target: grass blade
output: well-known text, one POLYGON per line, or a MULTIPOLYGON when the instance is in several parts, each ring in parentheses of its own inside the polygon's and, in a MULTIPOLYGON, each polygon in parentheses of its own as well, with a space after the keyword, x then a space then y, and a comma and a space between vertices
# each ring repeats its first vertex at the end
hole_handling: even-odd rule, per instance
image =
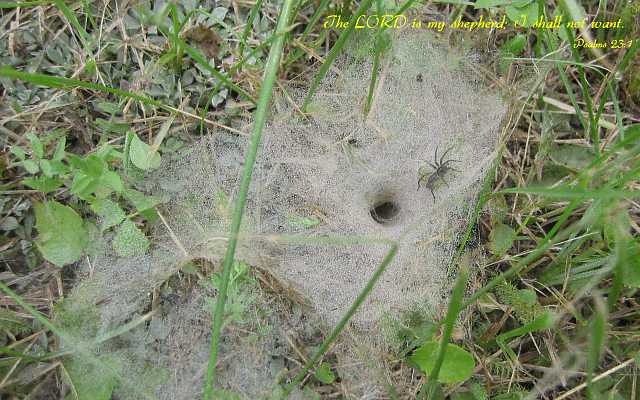
POLYGON ((5 77, 24 81, 43 86, 68 90, 83 88, 133 99, 145 104, 157 107, 173 113, 177 113, 197 119, 201 121, 211 123, 203 118, 198 116, 165 104, 161 102, 146 96, 123 90, 99 84, 80 80, 44 74, 34 73, 28 73, 16 70, 8 66, 2 66, 0 69, 0 77, 5 77))
MULTIPOLYGON (((593 101, 589 91, 589 85, 586 76, 584 67, 577 65, 578 70, 579 84, 586 107, 589 118, 589 135, 596 154, 600 155, 600 139, 597 125, 598 120, 593 111, 593 101)), ((583 15, 582 10, 574 0, 560 0, 560 8, 568 19, 580 20, 579 16, 583 15)), ((568 38, 570 43, 574 43, 575 39, 573 32, 565 25, 563 28, 568 38)), ((579 64, 581 60, 577 49, 573 46, 569 46, 575 61, 579 64)), ((581 27, 582 34, 585 38, 589 37, 588 31, 581 27)))
POLYGON ((444 322, 444 327, 435 363, 432 371, 428 378, 427 389, 427 399, 432 399, 437 387, 437 380, 445 355, 446 349, 451 337, 455 323, 460 312, 463 308, 462 302, 469 273, 467 265, 463 265, 459 272, 459 275, 453 289, 444 322))
POLYGON ((470 214, 470 218, 461 241, 452 260, 458 260, 462 255, 471 238, 474 229, 480 217, 483 208, 491 196, 492 186, 496 178, 499 164, 504 150, 504 146, 501 146, 495 159, 492 163, 487 174, 484 179, 474 208, 470 214))
POLYGON ((375 89, 378 76, 378 72, 383 54, 386 47, 385 43, 385 39, 386 39, 384 30, 381 30, 376 33, 375 41, 374 54, 374 58, 372 68, 370 83, 367 96, 364 113, 366 115, 368 114, 372 105, 373 101, 373 97, 375 89))
POLYGON ((520 337, 533 332, 549 329, 555 324, 555 316, 546 310, 543 314, 528 324, 501 334, 496 337, 496 342, 505 354, 510 358, 513 363, 517 362, 517 357, 513 350, 509 346, 507 342, 509 340, 516 337, 520 337))
POLYGON ((204 392, 204 400, 212 399, 219 343, 222 327, 227 290, 241 223, 249 187, 263 128, 266 120, 273 87, 276 79, 287 31, 293 0, 285 0, 282 7, 275 33, 276 38, 269 54, 264 75, 264 82, 260 94, 255 116, 254 126, 248 151, 245 157, 243 174, 233 214, 228 245, 223 263, 222 278, 214 312, 212 331, 211 348, 204 392))
POLYGON ((42 358, 40 357, 36 357, 14 350, 11 348, 4 346, 0 346, 0 354, 5 354, 11 357, 17 358, 27 362, 38 362, 42 360, 42 358))
POLYGON ((357 18, 367 12, 373 0, 366 0, 361 3, 354 16, 351 20, 348 28, 341 33, 336 42, 327 55, 324 62, 315 76, 309 87, 309 91, 303 102, 302 111, 306 112, 309 104, 313 98, 322 80, 346 43, 347 40, 354 31, 357 18))
POLYGON ((15 301, 15 303, 22 307, 26 310, 40 323, 49 330, 58 336, 62 338, 63 332, 50 322, 49 319, 37 310, 27 303, 17 294, 1 281, 0 282, 0 289, 10 298, 15 301))
POLYGON ((53 0, 45 0, 41 1, 36 1, 14 2, 0 2, 0 9, 4 9, 32 7, 51 4, 55 1, 53 0))
POLYGON ((308 361, 303 369, 298 373, 284 390, 286 396, 302 381, 309 371, 326 352, 336 339, 349 321, 361 305, 366 299, 378 280, 382 275, 397 253, 398 248, 398 244, 393 244, 391 248, 384 258, 381 263, 372 275, 364 289, 361 291, 356 299, 328 337, 324 341, 315 353, 308 361))
POLYGON ((249 15, 247 19, 245 28, 240 39, 240 43, 238 55, 242 57, 248 36, 252 29, 255 18, 257 14, 260 9, 263 0, 257 0, 253 7, 252 7, 249 15))
MULTIPOLYGON (((555 60, 556 67, 558 71, 561 80, 566 90, 571 103, 574 108, 576 117, 577 117, 580 123, 586 132, 588 125, 584 117, 583 113, 578 104, 577 99, 574 92, 569 80, 560 60, 555 60)), ((558 48, 558 44, 555 40, 554 33, 548 32, 544 32, 543 35, 547 42, 547 46, 551 48, 558 48)))
POLYGON ((228 76, 220 72, 210 65, 208 61, 200 51, 190 46, 180 38, 178 36, 168 32, 163 28, 158 26, 158 28, 176 48, 179 48, 185 52, 199 65, 213 75, 216 79, 220 80, 223 84, 231 90, 239 94, 247 100, 256 105, 256 99, 250 94, 231 81, 228 76))
MULTIPOLYGON (((297 40, 299 42, 303 42, 304 40, 312 30, 322 15, 328 4, 330 0, 321 0, 320 4, 319 4, 302 34, 297 40)), ((304 51, 300 48, 296 48, 288 57, 285 63, 285 68, 289 66, 303 55, 304 51)), ((322 43, 326 35, 327 31, 323 30, 320 35, 316 43, 322 43)))
POLYGON ((463 309, 472 304, 487 293, 494 289, 497 285, 515 275, 540 256, 546 251, 554 245, 569 237, 580 228, 579 223, 573 225, 559 233, 557 233, 560 228, 569 218, 579 204, 578 200, 574 200, 567 206, 551 230, 532 252, 524 258, 519 260, 513 267, 497 276, 471 295, 462 305, 463 309))
POLYGON ((78 35, 87 54, 92 54, 91 47, 91 43, 90 36, 83 27, 78 20, 74 12, 65 4, 63 0, 54 0, 56 7, 62 12, 65 17, 77 32, 78 35))
POLYGON ((606 335, 607 310, 603 300, 599 297, 594 297, 595 303, 595 314, 591 322, 590 330, 588 356, 587 363, 587 398, 594 398, 592 391, 593 375, 599 363, 605 343, 606 335))
MULTIPOLYGON (((257 55, 260 50, 266 47, 271 45, 271 42, 275 39, 276 35, 272 35, 249 53, 246 57, 241 57, 239 61, 231 67, 228 71, 228 75, 232 75, 238 70, 249 60, 254 56, 257 60, 257 55)), ((200 116, 201 120, 199 128, 201 134, 205 133, 204 132, 204 120, 207 113, 211 104, 213 98, 219 91, 223 84, 223 82, 219 82, 210 92, 206 104, 202 108, 200 112, 200 116)))
MULTIPOLYGON (((308 93, 304 100, 301 111, 306 112, 309 104, 313 98, 317 90, 320 83, 337 57, 351 35, 354 31, 357 19, 362 15, 366 13, 372 2, 372 0, 366 0, 361 3, 355 14, 349 23, 348 28, 341 33, 336 42, 327 55, 323 64, 311 83, 308 93)), ((395 13, 395 15, 401 14, 409 8, 416 0, 407 0, 395 13)), ((373 78, 372 86, 375 85, 375 78, 373 78)), ((314 17, 319 16, 319 13, 315 13, 314 17)), ((384 32, 385 28, 380 32, 384 32)))
MULTIPOLYGON (((3 292, 17 304, 29 312, 34 318, 55 335, 66 343, 74 343, 65 333, 57 327, 44 315, 26 302, 16 293, 12 290, 4 283, 0 280, 0 290, 3 292)), ((80 345, 73 348, 74 352, 82 353, 82 356, 92 364, 105 371, 109 372, 121 382, 135 391, 143 398, 151 400, 154 398, 146 393, 141 391, 139 387, 91 353, 90 348, 80 345)), ((103 337, 104 341, 108 340, 131 329, 131 326, 128 324, 116 330, 115 334, 103 337)), ((71 352, 63 351, 56 354, 56 356, 63 356, 71 352)), ((95 345, 100 342, 94 342, 95 345)))
POLYGON ((167 106, 160 102, 146 96, 107 86, 90 82, 51 75, 35 73, 29 73, 18 71, 8 66, 4 66, 0 68, 0 76, 15 79, 26 81, 34 84, 54 88, 58 88, 68 90, 79 88, 84 88, 123 97, 131 98, 146 104, 156 106, 171 111, 176 111, 173 107, 167 106))
POLYGON ((586 189, 575 187, 562 186, 557 188, 539 187, 511 188, 502 190, 498 193, 521 193, 542 195, 549 198, 564 199, 579 199, 583 200, 592 199, 615 199, 636 198, 640 197, 640 192, 631 190, 613 189, 605 187, 601 189, 586 189))

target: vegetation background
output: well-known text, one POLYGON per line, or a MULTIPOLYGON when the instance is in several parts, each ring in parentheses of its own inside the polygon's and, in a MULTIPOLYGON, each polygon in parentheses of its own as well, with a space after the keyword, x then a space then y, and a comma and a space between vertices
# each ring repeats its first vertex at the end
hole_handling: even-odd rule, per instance
MULTIPOLYGON (((115 252, 124 256, 137 254, 148 247, 151 226, 159 221, 159 200, 137 189, 145 172, 159 167, 161 158, 179 157, 182 149, 212 128, 241 132, 243 117, 251 116, 255 124, 232 229, 237 233, 243 211, 242 196, 248 185, 272 91, 281 90, 289 81, 310 82, 311 94, 355 30, 322 30, 322 17, 332 14, 351 16, 387 12, 405 13, 421 20, 469 20, 506 15, 513 21, 525 13, 530 20, 562 14, 569 20, 623 21, 621 29, 541 30, 528 27, 472 33, 445 29, 440 38, 454 45, 471 40, 488 57, 486 67, 496 86, 509 93, 513 111, 497 165, 478 201, 476 228, 484 242, 478 250, 489 256, 469 283, 464 257, 455 260, 463 267, 447 311, 439 320, 427 323, 418 316, 408 321, 396 360, 396 369, 416 368, 410 387, 390 388, 389 398, 517 399, 522 398, 584 398, 637 399, 638 395, 640 304, 639 184, 640 164, 640 59, 637 53, 640 4, 636 1, 550 1, 538 0, 458 2, 328 1, 118 1, 53 1, 0 2, 0 290, 0 394, 7 399, 91 398, 109 400, 115 382, 106 382, 85 398, 65 349, 61 349, 54 314, 74 280, 74 264, 89 251, 100 231, 113 231, 115 252), (575 34, 609 43, 608 49, 573 49, 575 34), (514 84, 522 71, 535 71, 533 83, 523 90, 514 84), (455 322, 464 309, 459 326, 469 327, 470 335, 459 335, 455 322), (318 74, 310 74, 313 65, 321 65, 318 74), (465 284, 473 289, 464 296, 465 284)), ((358 302, 334 330, 322 333, 313 356, 299 358, 302 367, 283 376, 280 397, 303 380, 318 398, 342 398, 345 394, 330 362, 331 345, 357 308, 358 302)), ((234 270, 232 243, 220 273, 205 397, 224 396, 214 390, 216 357, 228 284, 234 270)), ((385 30, 370 35, 379 45, 371 56, 377 60, 384 51, 385 30)))

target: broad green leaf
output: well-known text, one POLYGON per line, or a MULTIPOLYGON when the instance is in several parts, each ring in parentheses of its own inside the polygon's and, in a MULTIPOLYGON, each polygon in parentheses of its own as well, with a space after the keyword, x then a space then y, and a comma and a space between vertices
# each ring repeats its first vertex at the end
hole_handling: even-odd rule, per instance
POLYGON ((122 257, 126 257, 144 255, 149 246, 149 242, 142 231, 130 220, 126 219, 117 229, 113 242, 113 247, 117 254, 122 257))
POLYGON ((96 199, 90 206, 93 211, 102 219, 101 224, 101 230, 106 230, 121 223, 126 218, 126 214, 118 204, 108 199, 96 199))
POLYGON ((29 159, 22 162, 23 167, 29 172, 29 173, 34 174, 38 173, 40 169, 38 164, 34 161, 29 159))
POLYGON ((85 168, 85 163, 84 159, 81 158, 74 154, 69 154, 67 155, 67 159, 69 162, 72 168, 82 170, 85 168))
POLYGON ((53 178, 56 175, 64 175, 69 172, 68 167, 62 162, 57 160, 53 160, 41 159, 39 162, 39 167, 45 176, 53 178))
POLYGON ((122 160, 122 153, 118 151, 112 146, 108 144, 103 144, 97 149, 95 153, 97 157, 98 157, 106 162, 113 160, 122 160))
POLYGON ((586 14, 585 10, 582 5, 581 5, 574 0, 559 0, 559 4, 568 15, 572 21, 579 21, 584 20, 586 14))
POLYGON ((112 356, 106 356, 100 357, 99 362, 91 362, 79 356, 73 356, 65 361, 63 364, 67 373, 68 382, 71 388, 70 392, 65 398, 65 400, 110 400, 112 397, 112 393, 118 381, 113 372, 119 371, 119 361, 112 356), (105 366, 100 369, 99 366, 105 366))
MULTIPOLYGON (((466 380, 472 376, 475 365, 474 357, 467 351, 456 345, 449 343, 446 348, 445 355, 438 377, 439 382, 448 384, 462 382, 466 380)), ((410 360, 418 366, 421 370, 427 374, 431 374, 433 368, 438 354, 439 342, 435 341, 429 341, 415 351, 410 360)))
POLYGON ((105 171, 100 178, 100 183, 105 186, 112 189, 118 193, 122 193, 125 189, 121 178, 116 172, 112 171, 105 171))
POLYGON ((592 147, 579 146, 575 145, 559 145, 552 148, 549 153, 550 158, 556 163, 573 170, 579 170, 588 166, 595 158, 595 154, 592 149, 592 147))
POLYGON ((105 241, 99 229, 94 223, 89 221, 85 221, 85 229, 87 233, 88 240, 88 244, 85 250, 86 254, 90 256, 96 256, 104 251, 105 245, 105 241))
POLYGON ((130 160, 135 166, 142 170, 148 170, 158 168, 160 165, 161 160, 160 155, 153 151, 152 147, 140 140, 138 136, 134 134, 130 146, 130 160))
POLYGON ((102 118, 96 118, 95 122, 99 129, 103 131, 104 133, 108 133, 113 132, 119 134, 125 134, 130 128, 130 124, 126 123, 119 123, 111 121, 108 121, 102 118))
POLYGON ((62 136, 58 142, 56 146, 56 148, 52 157, 52 160, 59 161, 60 161, 65 157, 66 137, 62 136))
POLYGON ((501 51, 506 52, 512 55, 518 55, 522 53, 526 47, 527 43, 527 35, 522 34, 518 34, 506 42, 501 46, 501 51))
POLYGON ((92 193, 93 193, 98 189, 99 185, 99 180, 92 177, 79 172, 75 175, 70 189, 72 193, 78 196, 83 199, 89 199, 92 193))
POLYGON ((47 193, 51 192, 57 189, 63 185, 63 181, 57 179, 44 176, 38 176, 40 177, 27 178, 22 181, 23 184, 34 189, 42 192, 47 193))
POLYGON ((503 6, 512 4, 512 0, 477 0, 474 4, 475 9, 489 8, 503 6))
POLYGON ((26 136, 30 141, 33 154, 34 158, 40 159, 44 157, 44 146, 42 142, 40 140, 33 132, 30 132, 26 134, 26 136))
POLYGON ((468 391, 463 391, 465 392, 456 392, 451 394, 450 400, 478 400, 472 392, 468 391))
POLYGON ((49 161, 49 165, 51 169, 51 172, 55 175, 64 175, 68 173, 69 172, 69 168, 66 164, 61 161, 53 159, 49 161))
POLYGON ((49 177, 53 177, 54 173, 53 167, 50 161, 45 159, 41 159, 39 164, 40 168, 45 176, 49 177))
POLYGON ((161 203, 160 197, 152 196, 148 196, 141 192, 133 189, 126 189, 124 192, 124 197, 133 205, 139 213, 152 208, 161 203))
POLYGON ((499 256, 505 253, 512 245, 516 237, 516 232, 509 226, 502 223, 496 223, 493 227, 490 233, 488 247, 490 251, 494 254, 499 256))
POLYGON ((151 147, 151 151, 152 153, 150 157, 154 157, 157 153, 162 143, 169 132, 170 128, 173 123, 175 119, 175 115, 173 115, 165 121, 156 135, 154 139, 153 145, 151 147))
POLYGON ((640 134, 640 124, 633 124, 624 127, 625 133, 625 134, 630 135, 640 134))
POLYGON ((315 227, 321 223, 320 219, 313 217, 305 217, 295 214, 289 216, 288 221, 291 226, 296 227, 308 229, 315 227))
POLYGON ((331 367, 327 362, 323 362, 316 370, 314 375, 319 381, 325 384, 332 384, 335 380, 335 374, 331 371, 331 367))
POLYGON ((534 1, 521 7, 513 5, 507 6, 505 9, 507 16, 514 22, 519 24, 519 27, 528 27, 532 25, 537 20, 539 11, 538 7, 538 3, 534 1))
POLYGON ((84 161, 83 170, 86 174, 90 176, 95 178, 99 178, 103 173, 103 172, 107 167, 106 162, 95 154, 93 154, 86 157, 84 161))
POLYGON ((71 208, 54 201, 50 201, 43 203, 37 203, 34 205, 36 217, 36 225, 39 235, 36 241, 37 246, 44 258, 56 265, 61 266, 75 262, 81 257, 83 251, 87 244, 87 238, 81 217, 71 208))
POLYGON ((96 102, 95 106, 98 110, 104 112, 108 114, 116 114, 122 111, 121 107, 118 104, 110 102, 101 102, 96 102))
POLYGON ((25 150, 22 147, 18 146, 11 146, 10 148, 10 152, 16 156, 20 161, 24 161, 26 158, 26 154, 25 150))
POLYGON ((629 262, 625 270, 625 285, 631 287, 640 288, 640 245, 635 242, 630 242, 628 248, 628 253, 626 257, 629 262))
POLYGON ((533 3, 534 4, 537 2, 534 0, 512 0, 510 6, 521 8, 533 3))
POLYGON ((157 221, 159 217, 158 213, 155 208, 151 208, 142 211, 141 210, 139 215, 143 218, 149 223, 153 223, 157 221))

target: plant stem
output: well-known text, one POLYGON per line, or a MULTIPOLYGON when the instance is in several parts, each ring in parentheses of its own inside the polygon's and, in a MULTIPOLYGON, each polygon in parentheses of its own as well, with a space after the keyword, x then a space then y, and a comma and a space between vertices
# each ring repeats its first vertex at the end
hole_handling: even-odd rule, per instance
POLYGON ((302 109, 303 112, 307 112, 307 108, 314 96, 322 80, 335 60, 338 56, 346 43, 347 40, 354 31, 356 23, 356 19, 360 16, 366 13, 370 6, 372 0, 364 0, 358 8, 354 17, 349 23, 348 28, 341 33, 334 45, 325 57, 325 60, 310 85, 309 91, 303 102, 302 109))
POLYGON ((284 0, 275 33, 276 38, 270 52, 265 69, 263 85, 260 92, 259 99, 255 115, 255 122, 248 151, 245 157, 243 175, 233 215, 231 230, 223 264, 222 280, 217 298, 213 319, 211 347, 204 393, 204 400, 212 399, 219 344, 229 281, 245 204, 263 128, 265 124, 268 109, 284 45, 293 0, 284 0))
POLYGON ((427 394, 427 399, 432 399, 437 386, 436 383, 445 355, 446 349, 453 331, 454 324, 457 319, 459 312, 463 309, 462 302, 469 273, 467 265, 460 269, 458 278, 454 286, 444 322, 444 328, 436 360, 432 372, 429 376, 427 394))
POLYGON ((347 312, 339 322, 329 336, 323 342, 320 347, 316 352, 309 360, 301 371, 296 375, 288 386, 283 390, 286 397, 295 386, 299 384, 309 371, 326 352, 341 332, 360 306, 368 296, 378 280, 384 272, 386 268, 394 258, 398 249, 398 244, 393 244, 391 248, 384 258, 367 283, 365 287, 360 293, 347 312))

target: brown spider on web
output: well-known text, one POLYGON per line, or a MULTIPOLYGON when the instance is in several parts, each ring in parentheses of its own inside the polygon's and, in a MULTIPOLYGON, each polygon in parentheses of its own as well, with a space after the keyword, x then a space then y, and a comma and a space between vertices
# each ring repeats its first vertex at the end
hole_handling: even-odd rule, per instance
POLYGON ((444 176, 450 171, 461 172, 448 164, 455 162, 460 162, 459 160, 451 159, 445 160, 446 154, 454 148, 451 145, 444 153, 438 161, 438 148, 435 149, 434 162, 435 163, 427 162, 428 164, 434 171, 430 173, 419 169, 418 190, 420 189, 421 182, 425 181, 424 187, 430 190, 430 191, 435 202, 435 195, 433 191, 438 180, 442 181, 448 187, 448 183, 444 180, 444 176))

